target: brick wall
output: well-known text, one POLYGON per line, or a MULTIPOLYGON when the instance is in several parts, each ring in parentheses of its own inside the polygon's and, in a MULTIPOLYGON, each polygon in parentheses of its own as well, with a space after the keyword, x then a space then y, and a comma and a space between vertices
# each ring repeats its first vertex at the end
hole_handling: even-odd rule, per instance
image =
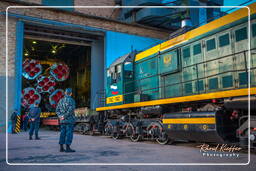
MULTIPOLYGON (((11 91, 15 89, 15 57, 16 37, 16 20, 14 19, 9 19, 8 23, 8 79, 9 89, 8 98, 9 110, 9 114, 13 111, 14 107, 13 105, 15 100, 13 91, 11 91)), ((5 107, 5 98, 6 100, 5 92, 6 94, 5 86, 6 76, 5 78, 6 73, 5 71, 6 51, 5 26, 5 17, 1 16, 0 17, 0 58, 1 56, 0 63, 0 92, 1 96, 0 97, 0 132, 4 131, 5 127, 5 116, 6 112, 5 107)), ((9 118, 10 114, 8 117, 9 118)))
MULTIPOLYGON (((40 18, 45 19, 54 20, 62 22, 83 25, 108 30, 138 35, 140 36, 156 38, 161 39, 165 39, 167 38, 169 34, 166 30, 162 30, 154 28, 137 25, 133 25, 114 21, 115 20, 108 20, 103 18, 97 17, 93 17, 89 16, 79 15, 75 13, 65 12, 57 10, 41 9, 33 9, 29 8, 23 9, 15 9, 11 8, 9 12, 18 14, 40 18)), ((18 5, 14 3, 4 2, 0 2, 0 7, 1 5, 2 10, 11 5, 18 5)))
MULTIPOLYGON (((93 9, 89 8, 75 8, 75 11, 85 14, 86 14, 103 17, 116 19, 118 17, 120 10, 121 9, 115 9, 109 8, 105 9, 101 8, 97 8, 93 9)), ((115 6, 115 1, 113 0, 74 0, 74 6, 115 6)), ((42 0, 19 0, 21 1, 36 4, 42 4, 42 0)))
MULTIPOLYGON (((8 59, 9 66, 8 68, 9 76, 14 76, 15 72, 14 67, 15 62, 14 59, 15 55, 16 37, 16 20, 14 19, 9 18, 8 21, 8 59)), ((0 43, 0 54, 1 58, 0 63, 0 76, 6 75, 5 74, 5 69, 6 51, 6 46, 5 33, 6 29, 4 28, 6 27, 5 22, 5 17, 1 16, 0 17, 0 38, 1 36, 0 43)))
POLYGON ((42 0, 19 0, 21 1, 30 3, 41 4, 42 0))
MULTIPOLYGON (((117 18, 118 15, 120 10, 119 9, 109 8, 92 8, 94 9, 88 8, 77 8, 74 10, 82 13, 87 14, 88 14, 96 16, 106 17, 107 18, 117 18)), ((115 6, 115 4, 114 0, 95 0, 91 1, 79 0, 74 0, 74 5, 77 6, 115 6)))

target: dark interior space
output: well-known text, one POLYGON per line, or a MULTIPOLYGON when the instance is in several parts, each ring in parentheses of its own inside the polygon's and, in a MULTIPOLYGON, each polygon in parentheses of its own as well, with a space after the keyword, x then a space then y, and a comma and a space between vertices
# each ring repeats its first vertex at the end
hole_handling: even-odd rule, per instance
MULTIPOLYGON (((23 62, 27 59, 31 60, 32 59, 39 61, 42 67, 42 71, 40 75, 33 79, 27 79, 23 76, 22 83, 22 88, 32 87, 36 88, 39 83, 40 76, 51 78, 51 66, 55 64, 65 64, 69 69, 69 76, 65 80, 61 81, 54 80, 56 83, 54 87, 54 90, 60 89, 64 90, 67 88, 72 88, 73 92, 73 96, 76 102, 76 107, 90 107, 90 88, 91 83, 90 79, 91 71, 91 47, 89 46, 78 44, 79 45, 72 44, 48 41, 36 39, 30 39, 24 38, 24 47, 23 62)), ((49 98, 52 92, 40 92, 41 97, 41 101, 40 106, 43 112, 51 112, 55 111, 55 106, 51 105, 49 98)), ((24 73, 24 67, 23 70, 24 73)))

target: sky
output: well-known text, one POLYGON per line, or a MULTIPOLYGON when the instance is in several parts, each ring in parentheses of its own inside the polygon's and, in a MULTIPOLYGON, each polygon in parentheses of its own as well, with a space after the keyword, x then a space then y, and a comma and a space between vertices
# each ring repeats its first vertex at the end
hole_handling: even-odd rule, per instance
MULTIPOLYGON (((250 0, 224 0, 224 6, 239 6, 239 5, 248 1, 250 0)), ((256 2, 256 0, 253 0, 249 2, 243 5, 245 6, 250 4, 256 2)), ((221 11, 225 11, 229 9, 227 8, 226 8, 221 11)), ((229 11, 232 12, 233 12, 233 10, 229 11)))
MULTIPOLYGON (((243 3, 249 1, 247 0, 224 0, 224 6, 232 6, 235 5, 233 6, 239 5, 243 3)), ((250 4, 254 2, 256 2, 256 0, 253 0, 250 2, 247 3, 250 4)))

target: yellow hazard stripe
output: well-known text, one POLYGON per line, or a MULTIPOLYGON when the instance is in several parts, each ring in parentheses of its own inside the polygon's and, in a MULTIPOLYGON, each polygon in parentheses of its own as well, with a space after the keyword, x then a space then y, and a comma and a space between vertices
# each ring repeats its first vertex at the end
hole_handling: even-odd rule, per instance
MULTIPOLYGON (((181 43, 188 40, 196 37, 211 31, 219 28, 223 26, 234 22, 238 20, 248 16, 248 10, 247 8, 243 8, 224 16, 209 23, 190 31, 186 33, 169 40, 153 47, 142 52, 137 54, 135 58, 135 61, 137 61, 147 57, 161 51, 171 48, 171 47, 181 43)), ((254 3, 248 6, 250 9, 250 13, 251 15, 256 13, 256 3, 254 3)))
POLYGON ((17 117, 17 119, 15 127, 15 131, 16 133, 20 132, 20 130, 21 118, 19 114, 17 117))
POLYGON ((216 122, 215 118, 214 117, 210 117, 208 118, 179 118, 175 119, 177 118, 173 119, 174 118, 170 119, 162 119, 163 124, 215 124, 216 122))
POLYGON ((248 88, 244 88, 246 89, 227 90, 227 91, 214 92, 210 93, 202 94, 187 96, 172 98, 163 99, 159 100, 148 101, 142 102, 132 103, 120 105, 105 107, 96 108, 96 111, 100 111, 116 109, 121 109, 128 108, 139 107, 148 106, 165 104, 178 103, 194 101, 206 100, 211 99, 223 98, 241 96, 245 96, 249 94, 254 95, 256 94, 256 88, 250 88, 250 93, 248 88))

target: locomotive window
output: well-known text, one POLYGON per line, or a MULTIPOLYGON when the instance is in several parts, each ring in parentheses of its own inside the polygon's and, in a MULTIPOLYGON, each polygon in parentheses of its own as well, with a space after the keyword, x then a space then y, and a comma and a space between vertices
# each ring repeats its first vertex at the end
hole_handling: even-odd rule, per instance
POLYGON ((199 43, 193 46, 193 55, 197 55, 201 53, 201 43, 199 43))
POLYGON ((111 74, 115 72, 115 67, 111 67, 110 70, 110 72, 111 74))
POLYGON ((184 48, 183 49, 183 58, 189 58, 190 56, 190 47, 189 46, 184 48))
POLYGON ((216 49, 216 45, 215 38, 209 40, 207 40, 206 44, 207 48, 207 52, 208 51, 215 49, 216 49))
POLYGON ((151 69, 155 69, 155 63, 156 65, 155 61, 151 61, 153 62, 150 62, 150 67, 151 69))
POLYGON ((120 81, 121 79, 121 65, 122 64, 116 66, 116 77, 117 81, 120 81))
POLYGON ((218 89, 218 78, 210 78, 209 81, 209 88, 210 90, 214 89, 218 89))
POLYGON ((116 83, 117 83, 117 78, 115 77, 117 77, 116 74, 117 73, 111 73, 111 84, 116 83))
POLYGON ((219 47, 222 47, 230 44, 229 35, 228 33, 219 37, 219 47))
POLYGON ((121 65, 118 65, 117 68, 117 73, 120 73, 121 71, 121 65))
POLYGON ((110 77, 111 76, 110 71, 108 68, 107 73, 107 77, 110 77))
POLYGON ((255 37, 256 35, 256 24, 253 24, 252 27, 252 36, 255 37))
POLYGON ((247 28, 245 27, 242 28, 235 31, 235 36, 236 42, 246 39, 247 39, 247 28))

